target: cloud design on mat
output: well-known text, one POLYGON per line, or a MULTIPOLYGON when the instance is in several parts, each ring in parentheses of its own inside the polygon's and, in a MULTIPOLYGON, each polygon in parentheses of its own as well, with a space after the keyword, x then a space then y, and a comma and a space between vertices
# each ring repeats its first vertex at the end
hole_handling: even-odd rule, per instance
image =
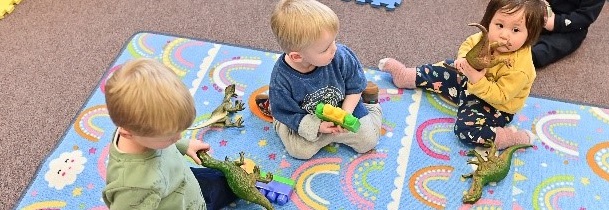
POLYGON ((52 187, 58 190, 62 189, 66 186, 74 183, 78 175, 84 170, 84 165, 88 160, 82 156, 82 153, 79 149, 74 151, 61 153, 59 157, 50 161, 49 168, 44 177, 47 182, 49 187, 52 187))

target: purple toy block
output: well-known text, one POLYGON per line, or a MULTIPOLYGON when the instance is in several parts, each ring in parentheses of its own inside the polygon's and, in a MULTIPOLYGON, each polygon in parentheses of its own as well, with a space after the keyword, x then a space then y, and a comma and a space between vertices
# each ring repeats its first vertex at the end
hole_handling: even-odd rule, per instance
POLYGON ((289 200, 289 198, 293 190, 293 187, 279 182, 273 181, 272 181, 267 184, 261 182, 257 182, 256 185, 260 192, 267 197, 271 203, 275 203, 279 205, 285 205, 289 200))

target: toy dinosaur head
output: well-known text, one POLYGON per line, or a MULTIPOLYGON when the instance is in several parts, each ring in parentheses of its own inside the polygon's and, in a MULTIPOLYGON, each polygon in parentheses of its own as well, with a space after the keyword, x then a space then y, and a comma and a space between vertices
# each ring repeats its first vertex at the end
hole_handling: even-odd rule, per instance
POLYGON ((237 94, 235 93, 236 85, 234 84, 230 84, 232 85, 228 85, 225 89, 225 98, 237 97, 237 94))
POLYGON ((211 162, 212 158, 208 153, 207 155, 207 152, 203 150, 197 152, 197 155, 201 161, 202 165, 207 167, 207 163, 211 162))

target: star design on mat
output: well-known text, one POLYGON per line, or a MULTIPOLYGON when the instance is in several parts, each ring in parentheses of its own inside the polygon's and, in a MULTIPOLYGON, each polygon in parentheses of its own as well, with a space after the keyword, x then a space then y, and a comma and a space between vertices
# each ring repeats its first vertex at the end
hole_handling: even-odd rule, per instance
POLYGON ((92 147, 91 147, 88 152, 89 152, 90 156, 91 155, 96 153, 96 148, 92 147))
POLYGON ((286 157, 283 157, 280 163, 280 168, 287 168, 291 166, 291 164, 284 158, 286 157))
POLYGON ((34 197, 36 197, 38 195, 38 191, 35 190, 31 192, 31 196, 34 197))
POLYGON ((82 195, 82 188, 78 187, 76 188, 72 191, 72 195, 75 197, 82 195))
POLYGON ((269 153, 269 159, 271 160, 275 160, 276 158, 276 154, 275 153, 271 153, 270 155, 269 153))
POLYGON ((460 156, 466 156, 467 152, 468 151, 462 150, 460 150, 459 153, 460 156))
POLYGON ((95 186, 91 183, 90 182, 87 186, 88 189, 93 189, 94 187, 95 186))
POLYGON ((220 146, 226 146, 227 145, 227 141, 223 139, 219 142, 220 146))
POLYGON ((267 145, 267 140, 265 139, 261 139, 260 141, 259 139, 258 145, 261 147, 263 147, 267 145))
POLYGON ((581 177, 581 182, 582 184, 587 186, 588 184, 589 186, 590 182, 589 178, 585 177, 583 177, 582 179, 581 177))

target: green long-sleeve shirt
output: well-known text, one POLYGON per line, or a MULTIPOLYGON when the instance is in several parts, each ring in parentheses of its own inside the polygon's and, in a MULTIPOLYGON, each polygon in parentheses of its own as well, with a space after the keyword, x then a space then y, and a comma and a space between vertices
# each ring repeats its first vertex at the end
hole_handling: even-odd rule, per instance
POLYGON ((161 150, 155 150, 142 154, 134 154, 122 153, 117 146, 118 133, 117 131, 110 147, 109 157, 106 175, 106 186, 103 191, 103 200, 110 209, 144 209, 148 210, 153 209, 189 209, 197 210, 206 209, 205 202, 198 183, 183 157, 187 143, 182 141, 161 150))

